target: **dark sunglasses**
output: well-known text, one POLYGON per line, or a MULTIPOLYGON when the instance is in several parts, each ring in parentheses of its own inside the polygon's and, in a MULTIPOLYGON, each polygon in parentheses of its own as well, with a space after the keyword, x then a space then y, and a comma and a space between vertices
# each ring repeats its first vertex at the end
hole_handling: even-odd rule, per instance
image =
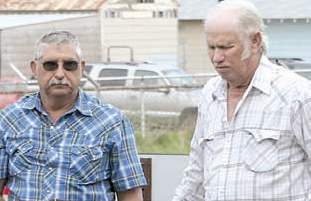
MULTIPOLYGON (((57 61, 46 61, 42 63, 43 69, 47 71, 54 71, 58 69, 59 65, 57 61)), ((77 70, 79 65, 77 61, 72 61, 68 60, 70 61, 63 61, 63 65, 62 63, 63 68, 67 71, 73 71, 77 70)))

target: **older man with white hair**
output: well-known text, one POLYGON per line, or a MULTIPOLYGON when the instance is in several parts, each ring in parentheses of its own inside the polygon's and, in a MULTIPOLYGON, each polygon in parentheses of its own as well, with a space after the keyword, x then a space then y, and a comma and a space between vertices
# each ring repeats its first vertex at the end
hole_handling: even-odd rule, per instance
POLYGON ((282 67, 272 64, 265 55, 266 45, 263 34, 264 28, 263 22, 257 9, 250 2, 228 0, 220 3, 208 13, 205 24, 209 57, 219 76, 209 81, 203 90, 195 132, 192 140, 188 166, 185 170, 183 179, 176 191, 173 201, 302 201, 311 200, 311 85, 309 81, 282 67))

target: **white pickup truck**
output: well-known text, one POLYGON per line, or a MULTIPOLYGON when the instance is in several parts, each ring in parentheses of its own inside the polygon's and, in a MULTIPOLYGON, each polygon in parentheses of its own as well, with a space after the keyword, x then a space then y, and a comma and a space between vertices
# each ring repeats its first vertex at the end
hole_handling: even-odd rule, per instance
MULTIPOLYGON (((170 65, 158 64, 147 62, 99 62, 95 63, 88 63, 86 66, 86 71, 88 72, 88 76, 95 80, 100 88, 99 93, 103 100, 116 106, 123 110, 135 112, 140 112, 144 108, 146 115, 169 115, 178 116, 181 124, 190 122, 194 124, 197 113, 197 105, 201 90, 198 84, 195 83, 191 76, 181 69, 175 66, 170 65)), ((83 84, 83 88, 88 89, 95 86, 89 80, 83 84)))

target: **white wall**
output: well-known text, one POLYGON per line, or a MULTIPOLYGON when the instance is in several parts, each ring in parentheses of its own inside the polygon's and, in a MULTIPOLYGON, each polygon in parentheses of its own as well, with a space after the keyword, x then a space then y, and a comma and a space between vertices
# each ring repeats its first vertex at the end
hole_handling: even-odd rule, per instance
POLYGON ((179 37, 178 35, 179 46, 178 53, 180 66, 186 70, 191 73, 211 73, 215 71, 208 57, 206 37, 203 26, 203 21, 199 20, 185 20, 183 21, 179 21, 179 37))
POLYGON ((183 170, 184 170, 188 162, 188 156, 184 155, 140 155, 140 157, 151 158, 152 160, 152 201, 171 201, 174 194, 176 188, 180 182, 183 174, 183 170))
MULTIPOLYGON (((106 60, 107 55, 106 54, 108 46, 116 46, 123 45, 131 46, 134 50, 134 56, 136 60, 149 60, 149 58, 158 55, 177 55, 177 18, 151 18, 146 17, 144 18, 102 18, 101 23, 102 55, 102 59, 106 60)), ((112 60, 120 60, 124 61, 129 59, 128 52, 124 50, 121 49, 110 52, 112 53, 112 60)))
MULTIPOLYGON (((296 57, 305 59, 311 62, 311 22, 308 22, 304 19, 293 21, 292 19, 283 21, 277 20, 271 20, 267 23, 266 32, 268 39, 268 55, 272 57, 284 57, 289 58, 296 57)), ((203 26, 203 22, 200 20, 181 20, 179 23, 179 63, 189 72, 195 73, 214 72, 213 68, 208 58, 204 31, 203 26)))
POLYGON ((96 14, 92 16, 51 21, 42 23, 32 24, 8 28, 1 30, 1 76, 16 76, 16 73, 9 68, 10 63, 14 64, 18 69, 28 77, 30 76, 30 62, 33 58, 35 42, 44 34, 54 30, 67 30, 72 32, 78 36, 84 56, 87 61, 95 61, 99 60, 101 54, 100 53, 99 18, 96 14))
POLYGON ((281 23, 279 19, 266 24, 268 29, 266 31, 269 39, 268 54, 273 57, 293 57, 304 58, 311 61, 311 23, 307 23, 306 20, 299 20, 295 22, 292 20, 287 20, 281 23))

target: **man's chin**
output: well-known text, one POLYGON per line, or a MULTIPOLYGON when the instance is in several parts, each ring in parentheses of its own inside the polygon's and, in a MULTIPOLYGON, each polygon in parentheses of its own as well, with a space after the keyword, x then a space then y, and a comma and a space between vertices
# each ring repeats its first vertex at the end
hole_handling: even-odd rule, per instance
POLYGON ((222 79, 223 79, 229 82, 234 78, 229 74, 221 73, 223 74, 218 73, 222 79))
POLYGON ((222 70, 218 69, 217 70, 218 75, 219 75, 224 79, 228 78, 229 76, 230 78, 230 73, 228 69, 220 69, 222 70))
POLYGON ((50 96, 59 97, 67 97, 71 95, 72 93, 73 95, 73 91, 68 89, 67 87, 67 89, 63 88, 53 88, 55 89, 51 89, 49 93, 50 96))

